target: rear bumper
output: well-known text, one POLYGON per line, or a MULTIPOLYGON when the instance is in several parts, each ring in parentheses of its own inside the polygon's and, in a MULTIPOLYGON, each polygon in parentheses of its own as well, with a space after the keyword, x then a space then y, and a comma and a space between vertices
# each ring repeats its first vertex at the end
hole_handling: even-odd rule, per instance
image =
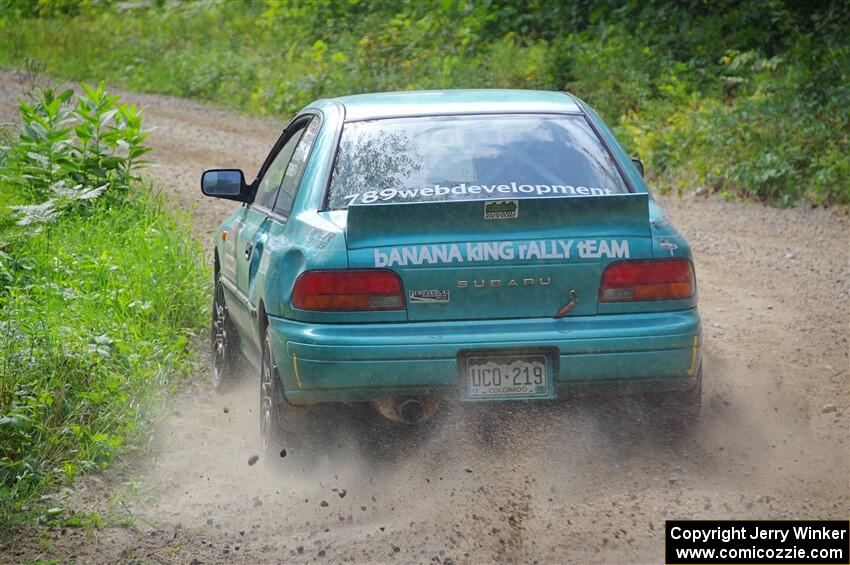
POLYGON ((368 400, 387 396, 444 394, 459 399, 457 357, 461 351, 550 347, 556 349, 559 360, 553 381, 559 394, 570 388, 607 388, 612 385, 663 390, 694 387, 700 362, 701 326, 697 309, 683 311, 562 318, 413 323, 359 324, 334 325, 305 323, 270 317, 269 329, 279 374, 288 401, 294 404, 368 400))

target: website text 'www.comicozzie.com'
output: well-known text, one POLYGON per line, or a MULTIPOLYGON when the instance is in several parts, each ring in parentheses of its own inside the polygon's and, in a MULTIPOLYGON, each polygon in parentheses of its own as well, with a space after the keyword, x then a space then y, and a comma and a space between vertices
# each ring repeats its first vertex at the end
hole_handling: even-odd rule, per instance
POLYGON ((794 546, 794 547, 765 548, 753 546, 749 548, 677 548, 675 552, 677 559, 689 562, 702 562, 706 560, 711 561, 716 559, 751 560, 770 560, 774 561, 803 559, 820 560, 832 560, 840 558, 845 553, 839 548, 821 548, 807 549, 794 546))
POLYGON ((734 521, 684 520, 668 520, 665 529, 665 561, 668 565, 727 564, 757 564, 842 565, 850 563, 850 523, 843 521, 782 520, 774 521, 738 520, 734 521))

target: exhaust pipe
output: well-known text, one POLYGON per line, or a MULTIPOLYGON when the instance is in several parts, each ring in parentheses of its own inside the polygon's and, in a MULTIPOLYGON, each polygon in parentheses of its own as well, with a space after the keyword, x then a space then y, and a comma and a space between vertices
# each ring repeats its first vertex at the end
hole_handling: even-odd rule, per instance
POLYGON ((398 409, 399 414, 402 420, 409 423, 418 423, 422 418, 424 414, 424 406, 418 399, 407 399, 400 403, 398 409))
POLYGON ((397 398, 383 398, 374 400, 373 404, 378 412, 384 417, 393 421, 415 424, 423 422, 431 418, 437 410, 439 404, 436 399, 427 397, 422 398, 416 397, 401 397, 397 398))

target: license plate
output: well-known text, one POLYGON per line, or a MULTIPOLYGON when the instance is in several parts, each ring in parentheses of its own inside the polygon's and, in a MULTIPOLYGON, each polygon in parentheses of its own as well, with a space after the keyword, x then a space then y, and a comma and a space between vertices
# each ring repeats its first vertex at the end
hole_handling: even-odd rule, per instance
POLYGON ((460 359, 467 400, 552 398, 551 371, 549 356, 543 353, 523 354, 469 354, 460 359))

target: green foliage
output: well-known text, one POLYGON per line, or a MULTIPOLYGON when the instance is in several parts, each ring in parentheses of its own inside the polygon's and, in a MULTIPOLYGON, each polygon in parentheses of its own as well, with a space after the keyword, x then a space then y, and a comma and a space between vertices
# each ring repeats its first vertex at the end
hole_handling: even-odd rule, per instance
POLYGON ((807 3, 778 0, 748 2, 571 0, 438 0, 396 2, 267 0, 263 2, 83 3, 70 10, 59 0, 8 0, 0 6, 0 64, 21 66, 34 59, 46 62, 48 73, 72 78, 105 80, 135 89, 211 100, 258 114, 289 115, 318 97, 382 90, 470 87, 569 89, 595 106, 630 149, 646 160, 652 182, 663 189, 705 188, 725 194, 783 205, 802 199, 815 204, 850 203, 850 135, 847 109, 850 103, 850 13, 842 1, 807 3))
MULTIPOLYGON (((721 60, 721 78, 724 97, 707 97, 683 88, 671 101, 669 94, 647 101, 640 110, 630 112, 620 118, 621 129, 656 173, 656 182, 664 187, 703 186, 721 194, 788 205, 802 199, 814 204, 850 204, 850 113, 847 109, 850 98, 850 89, 836 85, 825 99, 819 101, 813 90, 800 89, 807 77, 800 77, 802 70, 789 64, 781 57, 764 58, 753 52, 729 51, 721 60)), ((673 84, 685 84, 673 75, 673 84)))
POLYGON ((142 144, 147 134, 141 130, 141 113, 131 105, 116 104, 118 97, 106 94, 102 84, 95 90, 83 83, 84 94, 74 97, 74 91, 69 89, 57 94, 54 88, 44 88, 29 102, 21 100, 19 104, 22 123, 19 139, 10 149, 0 171, 10 185, 19 189, 26 199, 37 203, 13 207, 19 217, 17 225, 39 227, 56 221, 63 212, 81 207, 104 195, 112 201, 121 200, 132 184, 140 179, 134 175, 134 169, 143 164, 139 158, 150 150, 142 144))
MULTIPOLYGON (((187 224, 166 211, 165 202, 144 188, 134 175, 134 167, 145 150, 139 113, 98 88, 82 87, 82 94, 44 90, 31 102, 21 102, 22 129, 17 139, 7 139, 0 181, 0 291, 0 524, 20 518, 21 509, 48 486, 70 482, 79 474, 102 467, 128 443, 143 437, 152 416, 146 403, 168 389, 168 381, 190 371, 190 338, 206 321, 206 274, 199 245, 187 236, 187 224), (34 217, 30 209, 53 202, 51 218, 34 217), (95 188, 99 197, 78 197, 95 188)), ((42 508, 36 516, 45 520, 60 515, 62 509, 42 508)))
POLYGON ((75 15, 92 11, 104 5, 112 4, 111 0, 0 0, 0 14, 4 13, 14 15, 18 17, 51 17, 75 15))

